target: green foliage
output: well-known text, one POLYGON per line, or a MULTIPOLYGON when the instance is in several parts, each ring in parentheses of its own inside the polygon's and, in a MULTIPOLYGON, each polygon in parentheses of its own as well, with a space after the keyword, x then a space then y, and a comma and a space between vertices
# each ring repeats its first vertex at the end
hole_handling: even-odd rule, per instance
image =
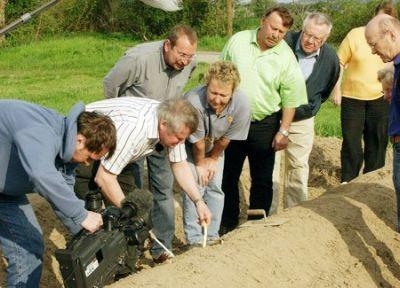
POLYGON ((199 39, 199 41, 198 50, 213 51, 222 51, 222 50, 228 39, 228 37, 214 36, 204 36, 199 39))
POLYGON ((277 5, 276 1, 272 0, 253 0, 251 4, 251 9, 255 16, 256 16, 259 18, 264 14, 267 9, 273 6, 275 6, 277 5))
POLYGON ((209 66, 208 64, 204 63, 199 63, 196 68, 191 77, 190 81, 189 81, 184 89, 184 92, 186 92, 194 88, 203 84, 204 84, 204 76, 209 66))
POLYGON ((23 14, 35 8, 40 4, 40 0, 20 0, 18 1, 10 1, 10 2, 6 7, 5 13, 7 19, 16 19, 23 14))
POLYGON ((0 98, 15 98, 29 101, 54 108, 65 113, 75 102, 82 101, 86 103, 103 98, 102 79, 120 57, 126 49, 135 44, 126 40, 106 39, 89 35, 87 36, 74 36, 65 38, 49 39, 36 43, 17 47, 4 48, 0 56, 0 91, 2 91, 0 98))
MULTIPOLYGON (((94 34, 81 35, 44 39, 42 41, 21 46, 4 48, 0 56, 0 98, 9 98, 25 100, 53 108, 63 113, 67 113, 72 105, 79 101, 89 103, 103 98, 102 82, 104 77, 127 48, 133 46, 134 42, 117 34, 110 37, 94 34)), ((340 136, 339 108, 335 107, 330 103, 325 103, 316 120, 316 134, 324 136, 340 136)), ((191 78, 185 89, 185 92, 203 83, 203 77, 208 67, 208 64, 200 63, 191 78)))
POLYGON ((330 15, 331 18, 334 25, 333 31, 330 37, 329 41, 337 43, 340 43, 349 31, 353 28, 366 25, 367 23, 373 16, 375 8, 380 1, 376 0, 365 2, 357 1, 337 0, 335 1, 324 1, 316 4, 315 7, 310 7, 314 10, 320 11, 330 15))
MULTIPOLYGON (((226 6, 226 0, 183 0, 183 10, 175 12, 167 12, 148 6, 137 0, 63 0, 58 4, 36 17, 29 23, 19 27, 7 36, 8 45, 16 45, 20 43, 28 43, 40 39, 45 35, 55 35, 64 33, 88 31, 106 33, 120 33, 128 35, 134 39, 147 41, 164 37, 171 28, 178 23, 185 23, 195 28, 201 38, 206 37, 225 36, 227 31, 226 6)), ((334 25, 333 31, 329 41, 335 43, 340 43, 351 28, 365 25, 373 15, 375 7, 381 0, 372 0, 368 1, 360 0, 351 1, 345 0, 322 0, 314 3, 306 0, 297 0, 286 5, 291 11, 295 19, 294 30, 300 29, 307 11, 317 10, 328 14, 332 18, 334 25)), ((273 0, 253 0, 250 5, 242 6, 236 3, 233 27, 234 32, 246 29, 253 29, 259 25, 260 18, 267 8, 278 3, 273 0)), ((15 0, 8 3, 6 7, 6 22, 9 23, 18 18, 23 14, 33 10, 49 0, 15 0)), ((396 7, 400 8, 400 1, 396 1, 396 7)))
MULTIPOLYGON (((293 4, 288 5, 289 9, 291 10, 295 20, 295 23, 293 29, 296 30, 301 29, 303 19, 305 18, 307 12, 312 11, 317 11, 322 12, 330 16, 333 23, 333 29, 329 41, 338 44, 342 41, 348 32, 353 28, 363 26, 374 16, 375 7, 382 1, 380 0, 371 0, 367 1, 359 0, 355 1, 341 0, 321 0, 315 3, 311 3, 308 1, 298 1, 293 4)), ((399 11, 400 6, 400 2, 395 0, 395 5, 399 11)))
POLYGON ((316 117, 315 122, 315 130, 317 135, 325 137, 335 137, 342 138, 341 132, 340 121, 340 108, 334 105, 329 98, 322 106, 316 117))

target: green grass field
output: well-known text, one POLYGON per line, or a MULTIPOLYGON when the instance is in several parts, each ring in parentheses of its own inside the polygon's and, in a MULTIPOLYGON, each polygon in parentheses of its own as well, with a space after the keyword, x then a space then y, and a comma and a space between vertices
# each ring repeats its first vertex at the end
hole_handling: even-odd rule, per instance
MULTIPOLYGON (((127 38, 107 37, 100 35, 74 35, 68 37, 47 39, 27 45, 15 47, 1 48, 0 59, 0 98, 17 99, 29 101, 55 109, 63 113, 67 113, 70 107, 79 100, 88 103, 103 98, 102 79, 121 56, 125 50, 136 44, 127 38)), ((334 107, 328 100, 319 113, 316 120, 316 135, 340 137, 340 108, 334 107)), ((202 81, 202 77, 208 65, 200 63, 185 90, 195 87, 202 81)), ((220 50, 224 41, 212 39, 205 39, 199 44, 201 50, 220 50)))

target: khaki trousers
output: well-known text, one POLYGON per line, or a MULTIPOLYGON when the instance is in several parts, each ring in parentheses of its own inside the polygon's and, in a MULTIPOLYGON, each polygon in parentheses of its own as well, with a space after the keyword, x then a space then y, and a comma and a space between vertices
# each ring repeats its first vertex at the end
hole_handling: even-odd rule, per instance
POLYGON ((314 117, 304 120, 293 122, 292 123, 289 129, 289 140, 288 147, 280 153, 276 154, 274 170, 273 184, 273 199, 271 207, 270 214, 277 213, 279 205, 279 184, 281 178, 284 182, 283 187, 284 192, 283 203, 283 207, 286 208, 292 207, 297 205, 301 202, 307 200, 308 196, 309 160, 313 145, 314 135, 314 117), (281 161, 284 161, 284 171, 280 171, 281 165, 281 161), (280 177, 282 172, 284 173, 282 178, 280 177))

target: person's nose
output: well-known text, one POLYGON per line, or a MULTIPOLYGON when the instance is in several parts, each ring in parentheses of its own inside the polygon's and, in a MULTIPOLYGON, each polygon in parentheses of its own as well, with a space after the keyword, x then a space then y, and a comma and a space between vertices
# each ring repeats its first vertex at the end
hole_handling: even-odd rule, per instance
POLYGON ((279 40, 281 36, 281 32, 279 30, 275 30, 274 29, 273 34, 274 39, 278 40, 278 38, 279 40))
POLYGON ((190 59, 185 57, 182 57, 182 62, 185 66, 189 64, 190 63, 190 59))

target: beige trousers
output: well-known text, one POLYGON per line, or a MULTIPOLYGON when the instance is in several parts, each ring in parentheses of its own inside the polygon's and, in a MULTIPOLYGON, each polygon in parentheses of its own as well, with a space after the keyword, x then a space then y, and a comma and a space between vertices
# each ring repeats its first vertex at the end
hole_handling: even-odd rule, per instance
POLYGON ((279 188, 280 178, 284 181, 283 185, 284 195, 283 207, 288 208, 297 205, 301 202, 307 200, 308 196, 309 160, 313 145, 314 135, 314 117, 308 119, 295 122, 292 123, 289 129, 289 140, 288 147, 283 151, 276 154, 273 176, 273 199, 269 215, 277 213, 279 205, 279 188), (281 171, 281 161, 284 161, 283 166, 283 171, 281 171))

